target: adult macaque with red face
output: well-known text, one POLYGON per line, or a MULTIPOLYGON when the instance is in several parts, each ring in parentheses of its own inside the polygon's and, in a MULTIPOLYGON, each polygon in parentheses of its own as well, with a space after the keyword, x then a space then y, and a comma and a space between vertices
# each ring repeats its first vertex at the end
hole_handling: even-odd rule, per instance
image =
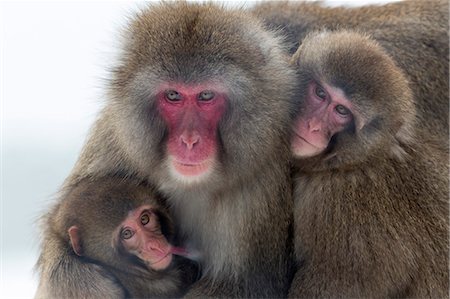
POLYGON ((188 256, 185 250, 172 246, 169 242, 173 235, 173 225, 163 201, 156 196, 152 188, 131 184, 122 180, 112 179, 105 179, 96 183, 88 182, 82 182, 69 193, 65 200, 55 207, 48 218, 55 233, 65 245, 72 248, 72 254, 78 255, 80 262, 90 265, 98 265, 104 268, 117 282, 123 288, 126 297, 143 298, 178 297, 185 293, 189 286, 197 277, 197 271, 195 263, 173 254, 188 256))
POLYGON ((193 180, 208 176, 212 171, 216 162, 218 153, 217 137, 217 130, 218 124, 226 108, 226 92, 220 84, 216 83, 207 83, 191 86, 183 84, 170 84, 163 87, 157 96, 159 108, 164 121, 168 124, 169 138, 167 147, 169 168, 173 176, 177 177, 181 180, 193 180))
POLYGON ((291 149, 296 162, 295 181, 295 254, 299 266, 291 287, 290 298, 447 298, 449 286, 448 249, 449 218, 448 207, 448 151, 442 151, 433 134, 419 126, 416 117, 415 99, 403 73, 380 45, 369 37, 353 32, 321 32, 309 35, 293 57, 293 63, 299 70, 302 109, 294 123, 291 149))
MULTIPOLYGON (((113 67, 108 87, 108 100, 95 125, 79 159, 60 195, 61 200, 75 186, 85 179, 94 182, 104 177, 133 178, 156 188, 167 200, 176 228, 176 238, 192 251, 201 253, 202 277, 193 284, 187 295, 195 297, 281 297, 287 294, 292 272, 290 228, 292 224, 292 192, 290 178, 289 128, 295 109, 295 72, 291 68, 280 36, 264 27, 259 20, 243 9, 231 10, 212 3, 164 2, 144 9, 133 17, 123 34, 123 44, 119 59, 113 67)), ((65 248, 56 246, 47 226, 39 263, 41 278, 39 292, 47 297, 121 297, 121 290, 104 277, 102 269, 96 271, 80 266, 76 257, 67 258, 68 267, 61 267, 59 261, 65 257, 65 248)))

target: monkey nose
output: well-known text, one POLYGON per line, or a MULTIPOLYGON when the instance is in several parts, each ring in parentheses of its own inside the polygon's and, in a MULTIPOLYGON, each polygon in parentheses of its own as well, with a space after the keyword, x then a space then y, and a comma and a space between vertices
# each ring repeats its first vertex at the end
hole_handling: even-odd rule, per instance
POLYGON ((313 133, 320 132, 322 127, 321 122, 320 120, 310 120, 308 123, 308 128, 309 132, 313 133))
POLYGON ((200 139, 200 138, 199 134, 195 133, 190 133, 192 134, 182 134, 181 139, 182 143, 190 150, 192 150, 195 144, 199 143, 200 139))
POLYGON ((169 245, 159 240, 154 240, 154 241, 148 244, 148 250, 151 250, 149 251, 154 252, 160 255, 164 255, 168 253, 170 250, 169 245))

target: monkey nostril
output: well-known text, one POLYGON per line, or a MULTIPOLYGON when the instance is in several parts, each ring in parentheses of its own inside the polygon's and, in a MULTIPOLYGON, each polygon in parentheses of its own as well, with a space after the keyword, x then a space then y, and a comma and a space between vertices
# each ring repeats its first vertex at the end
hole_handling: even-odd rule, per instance
POLYGON ((192 136, 185 137, 187 136, 181 136, 181 140, 183 144, 185 144, 188 149, 191 150, 192 150, 193 146, 199 142, 200 138, 198 135, 192 135, 192 136))
POLYGON ((323 121, 323 120, 319 118, 314 117, 308 120, 307 121, 307 128, 310 133, 318 133, 322 131, 323 121))
POLYGON ((308 130, 313 133, 318 132, 322 131, 321 130, 321 129, 320 125, 316 124, 308 123, 308 130))

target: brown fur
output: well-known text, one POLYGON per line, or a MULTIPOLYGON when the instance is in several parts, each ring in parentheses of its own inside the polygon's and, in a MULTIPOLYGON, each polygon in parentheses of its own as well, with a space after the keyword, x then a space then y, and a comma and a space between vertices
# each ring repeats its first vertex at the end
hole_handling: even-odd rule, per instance
POLYGON ((449 285, 448 248, 448 193, 448 152, 427 139, 428 132, 417 123, 414 99, 406 77, 380 45, 366 36, 344 31, 335 33, 325 32, 313 34, 306 38, 293 59, 299 71, 301 88, 312 80, 321 80, 342 89, 353 104, 355 109, 365 120, 365 126, 360 130, 352 127, 337 134, 327 151, 314 157, 296 161, 295 190, 295 249, 299 269, 294 279, 289 295, 293 298, 384 298, 388 297, 427 298, 447 298, 449 285))
MULTIPOLYGON (((173 234, 170 217, 162 199, 158 198, 152 188, 143 186, 119 179, 109 178, 93 182, 83 181, 69 191, 65 198, 53 208, 46 217, 49 230, 54 242, 58 244, 57 250, 65 251, 63 261, 75 258, 75 254, 72 250, 68 233, 70 227, 75 226, 79 227, 83 253, 82 257, 70 263, 87 269, 104 267, 104 273, 112 278, 117 287, 122 287, 126 297, 139 298, 171 298, 181 296, 197 275, 195 265, 181 258, 177 257, 169 268, 163 271, 156 271, 143 268, 121 253, 119 247, 113 247, 113 236, 120 224, 127 216, 129 212, 145 204, 152 206, 159 216, 166 237, 170 238, 173 234)), ((79 277, 75 274, 62 284, 86 284, 85 287, 95 289, 94 281, 75 281, 79 277)), ((76 269, 66 268, 60 264, 57 272, 64 273, 65 271, 74 273, 76 269)), ((70 297, 84 297, 84 294, 73 293, 70 297)), ((99 295, 105 294, 111 290, 100 290, 99 295)))
MULTIPOLYGON (((79 181, 88 178, 94 182, 99 178, 109 176, 128 178, 132 177, 155 186, 167 199, 175 220, 179 239, 201 252, 203 257, 203 276, 188 295, 193 296, 278 297, 287 294, 290 277, 290 246, 289 232, 292 214, 291 191, 287 135, 292 113, 295 81, 279 39, 273 32, 265 30, 258 20, 242 10, 227 10, 211 4, 191 4, 179 2, 156 5, 139 13, 124 33, 124 48, 118 64, 114 69, 109 91, 109 101, 102 112, 72 173, 65 183, 65 189, 69 192, 79 181), (162 162, 165 156, 166 127, 156 108, 153 91, 158 82, 175 80, 190 82, 217 80, 228 88, 228 108, 219 124, 218 133, 220 141, 219 166, 207 180, 196 184, 183 184, 173 179, 162 162)), ((66 253, 48 247, 55 239, 47 228, 40 265, 42 285, 53 290, 50 296, 90 293, 111 297, 117 289, 112 288, 111 293, 83 287, 90 282, 108 287, 111 283, 98 272, 90 272, 88 267, 79 267, 74 271, 61 271, 55 266, 66 253), (85 270, 91 276, 87 282, 84 278, 85 270), (71 286, 69 280, 79 283, 71 286)), ((73 257, 66 262, 75 267, 79 260, 73 257)), ((68 192, 63 192, 60 198, 65 198, 68 192)))
POLYGON ((285 2, 276 1, 257 5, 254 9, 254 13, 265 20, 269 27, 278 29, 285 33, 291 46, 291 53, 295 52, 306 35, 312 31, 325 29, 330 30, 355 29, 361 32, 368 33, 383 46, 404 72, 416 99, 417 120, 421 126, 429 129, 431 135, 437 136, 444 146, 448 148, 449 124, 449 87, 448 83, 449 73, 449 8, 447 0, 410 0, 383 5, 377 5, 349 8, 336 7, 332 8, 323 6, 319 3, 303 2, 299 1, 285 2))

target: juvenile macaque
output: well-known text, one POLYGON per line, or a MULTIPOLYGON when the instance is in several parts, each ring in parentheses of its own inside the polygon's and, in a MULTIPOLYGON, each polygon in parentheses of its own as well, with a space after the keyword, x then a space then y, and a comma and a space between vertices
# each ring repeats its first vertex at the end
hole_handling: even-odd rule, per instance
POLYGON ((383 5, 377 4, 358 7, 328 7, 320 1, 270 1, 254 6, 253 11, 256 15, 264 20, 269 27, 279 30, 286 35, 291 54, 295 52, 302 43, 306 35, 315 30, 355 30, 369 34, 378 42, 393 59, 408 81, 416 102, 416 118, 419 125, 429 130, 439 141, 443 149, 448 148, 449 130, 449 0, 407 0, 397 1, 383 5))
POLYGON ((296 161, 294 202, 295 240, 296 259, 299 266, 289 294, 293 298, 449 298, 448 236, 449 215, 448 210, 448 152, 434 142, 430 132, 417 124, 415 99, 405 76, 393 60, 377 42, 367 36, 352 32, 343 31, 334 33, 324 32, 309 35, 293 57, 293 63, 298 68, 300 89, 304 91, 301 97, 302 108, 294 124, 291 149, 296 161))
POLYGON ((95 183, 89 182, 82 182, 69 193, 65 199, 56 207, 50 220, 56 232, 67 245, 73 254, 78 255, 83 262, 101 265, 117 279, 117 283, 124 288, 126 297, 141 298, 179 297, 185 292, 198 275, 194 263, 176 255, 189 255, 186 251, 171 245, 169 241, 173 235, 173 226, 172 221, 161 199, 157 197, 152 188, 130 184, 118 179, 106 179, 95 183))

